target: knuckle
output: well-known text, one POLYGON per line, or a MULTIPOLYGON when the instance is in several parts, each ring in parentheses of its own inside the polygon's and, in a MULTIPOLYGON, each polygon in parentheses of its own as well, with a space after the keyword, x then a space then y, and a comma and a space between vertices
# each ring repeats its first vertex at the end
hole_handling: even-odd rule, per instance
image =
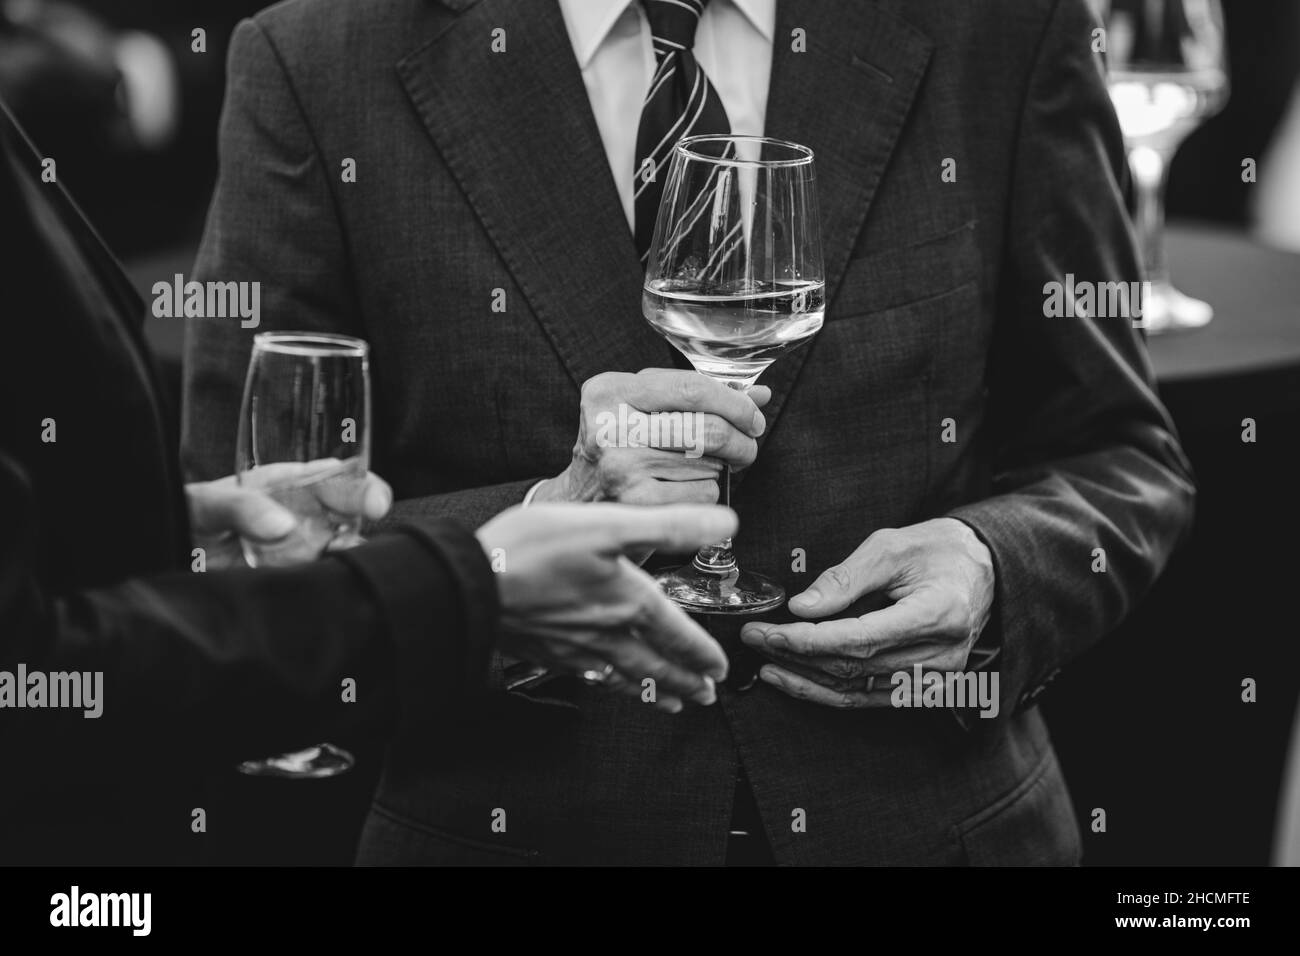
POLYGON ((823 582, 835 590, 843 592, 849 592, 853 585, 852 575, 844 565, 836 565, 826 570, 822 576, 823 582))
POLYGON ((668 682, 673 673, 673 668, 662 658, 656 656, 649 660, 641 669, 644 677, 648 677, 654 680, 657 684, 668 682))
POLYGON ((617 373, 604 372, 596 375, 583 382, 580 391, 580 401, 584 408, 597 404, 612 391, 612 381, 617 373))
POLYGON ((899 546, 899 532, 892 528, 879 528, 868 537, 868 543, 887 556, 896 554, 899 546))
POLYGON ((858 676, 861 666, 858 662, 843 658, 836 658, 826 664, 825 669, 833 677, 844 680, 851 679, 858 676))
POLYGON ((675 380, 673 387, 673 395, 681 404, 681 408, 694 408, 701 403, 704 397, 704 389, 705 383, 702 377, 692 373, 684 373, 675 380))
POLYGON ((758 448, 756 440, 746 437, 738 439, 737 446, 733 459, 734 463, 741 467, 746 467, 754 463, 757 458, 758 448))
POLYGON ((726 424, 715 416, 701 414, 697 413, 702 438, 704 446, 711 451, 714 451, 725 448, 730 430, 726 424))

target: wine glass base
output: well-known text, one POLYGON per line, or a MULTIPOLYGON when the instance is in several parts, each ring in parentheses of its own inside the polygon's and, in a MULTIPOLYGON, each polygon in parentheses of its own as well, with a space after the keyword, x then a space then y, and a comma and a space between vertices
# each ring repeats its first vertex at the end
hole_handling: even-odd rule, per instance
POLYGON ((780 606, 785 602, 785 591, 780 585, 763 576, 737 569, 726 574, 710 573, 699 570, 693 563, 682 567, 661 572, 655 576, 664 593, 679 606, 691 613, 743 615, 760 613, 780 606))
POLYGON ((1213 307, 1207 303, 1184 294, 1167 282, 1153 282, 1143 305, 1143 321, 1148 334, 1161 334, 1173 331, 1198 329, 1207 325, 1212 321, 1214 313, 1213 307))
POLYGON ((239 772, 246 775, 272 777, 287 779, 321 779, 336 776, 348 771, 354 766, 355 760, 349 752, 329 743, 323 743, 300 751, 278 755, 270 758, 245 761, 238 765, 239 772))

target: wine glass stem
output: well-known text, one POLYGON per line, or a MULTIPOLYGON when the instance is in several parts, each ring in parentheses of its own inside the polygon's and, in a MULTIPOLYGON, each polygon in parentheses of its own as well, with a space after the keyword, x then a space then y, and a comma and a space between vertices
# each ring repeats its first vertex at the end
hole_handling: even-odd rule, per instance
MULTIPOLYGON (((731 536, 718 543, 700 548, 694 559, 694 566, 701 572, 723 575, 735 571, 737 567, 733 551, 733 542, 731 536)), ((719 477, 719 504, 730 508, 730 488, 731 468, 725 465, 719 477)))
POLYGON ((1151 146, 1137 146, 1129 151, 1129 163, 1134 179, 1136 206, 1136 226, 1147 280, 1155 285, 1168 282, 1168 271, 1165 255, 1165 211, 1164 196, 1168 167, 1168 156, 1151 146))
MULTIPOLYGON (((718 543, 700 548, 693 561, 695 568, 704 573, 724 575, 737 571, 737 564, 734 556, 732 538, 729 537, 718 543)), ((726 507, 731 507, 731 466, 724 466, 719 477, 719 504, 726 507)), ((729 380, 725 383, 730 387, 739 391, 747 392, 754 382, 729 380)))

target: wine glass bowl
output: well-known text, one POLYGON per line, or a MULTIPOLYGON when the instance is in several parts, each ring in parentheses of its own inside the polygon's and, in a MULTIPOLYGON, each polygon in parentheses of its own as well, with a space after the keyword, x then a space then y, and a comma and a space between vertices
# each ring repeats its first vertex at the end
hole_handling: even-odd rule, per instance
MULTIPOLYGON (((684 138, 674 148, 647 263, 641 308, 647 321, 689 360, 696 371, 737 390, 746 390, 782 355, 809 341, 821 328, 825 307, 824 274, 812 150, 798 144, 764 137, 706 135, 684 138)), ((701 549, 689 565, 658 575, 660 585, 676 603, 695 613, 746 614, 768 610, 784 602, 785 591, 773 581, 739 568, 729 540, 701 549)), ((721 503, 730 505, 729 473, 719 479, 721 503)))

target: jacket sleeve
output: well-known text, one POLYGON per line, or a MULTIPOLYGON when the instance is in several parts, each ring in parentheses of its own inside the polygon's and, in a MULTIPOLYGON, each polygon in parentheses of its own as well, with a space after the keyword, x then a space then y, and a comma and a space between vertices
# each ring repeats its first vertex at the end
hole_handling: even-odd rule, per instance
MULTIPOLYGON (((347 243, 329 181, 338 172, 322 158, 273 43, 253 19, 240 23, 231 40, 226 98, 220 126, 219 176, 194 271, 197 281, 259 281, 261 290, 260 309, 263 316, 292 316, 296 330, 359 335, 359 312, 347 243)), ((191 319, 187 321, 183 387, 182 460, 189 480, 211 480, 229 473, 234 461, 234 440, 246 370, 256 329, 229 319, 191 319)), ((394 509, 393 519, 445 515, 473 528, 520 501, 541 475, 526 480, 400 501, 394 509)))
POLYGON ((488 561, 473 535, 444 520, 413 525, 358 548, 297 568, 165 574, 72 593, 48 593, 39 579, 32 493, 23 471, 0 450, 0 516, 9 532, 0 537, 0 672, 102 672, 102 716, 89 721, 77 712, 0 709, 5 749, 25 743, 49 754, 60 750, 47 731, 76 747, 79 738, 128 744, 136 750, 182 740, 219 758, 237 759, 318 743, 332 725, 352 722, 357 712, 417 726, 463 703, 467 687, 482 685, 498 618, 496 588, 488 561), (355 680, 355 702, 345 699, 343 680, 355 680))
POLYGON ((1059 668, 1114 628, 1150 588, 1191 523, 1194 493, 1190 469, 1156 391, 1145 344, 1129 319, 1118 317, 1047 317, 1045 285, 1073 276, 1096 283, 1140 281, 1141 271, 1123 201, 1124 146, 1105 82, 1102 61, 1091 51, 1096 21, 1083 0, 1059 0, 1045 30, 1024 102, 1015 160, 999 318, 990 356, 988 437, 994 444, 994 497, 954 509, 950 514, 970 525, 992 551, 997 579, 992 638, 1001 645, 999 664, 1003 713, 1028 705, 1059 668))

